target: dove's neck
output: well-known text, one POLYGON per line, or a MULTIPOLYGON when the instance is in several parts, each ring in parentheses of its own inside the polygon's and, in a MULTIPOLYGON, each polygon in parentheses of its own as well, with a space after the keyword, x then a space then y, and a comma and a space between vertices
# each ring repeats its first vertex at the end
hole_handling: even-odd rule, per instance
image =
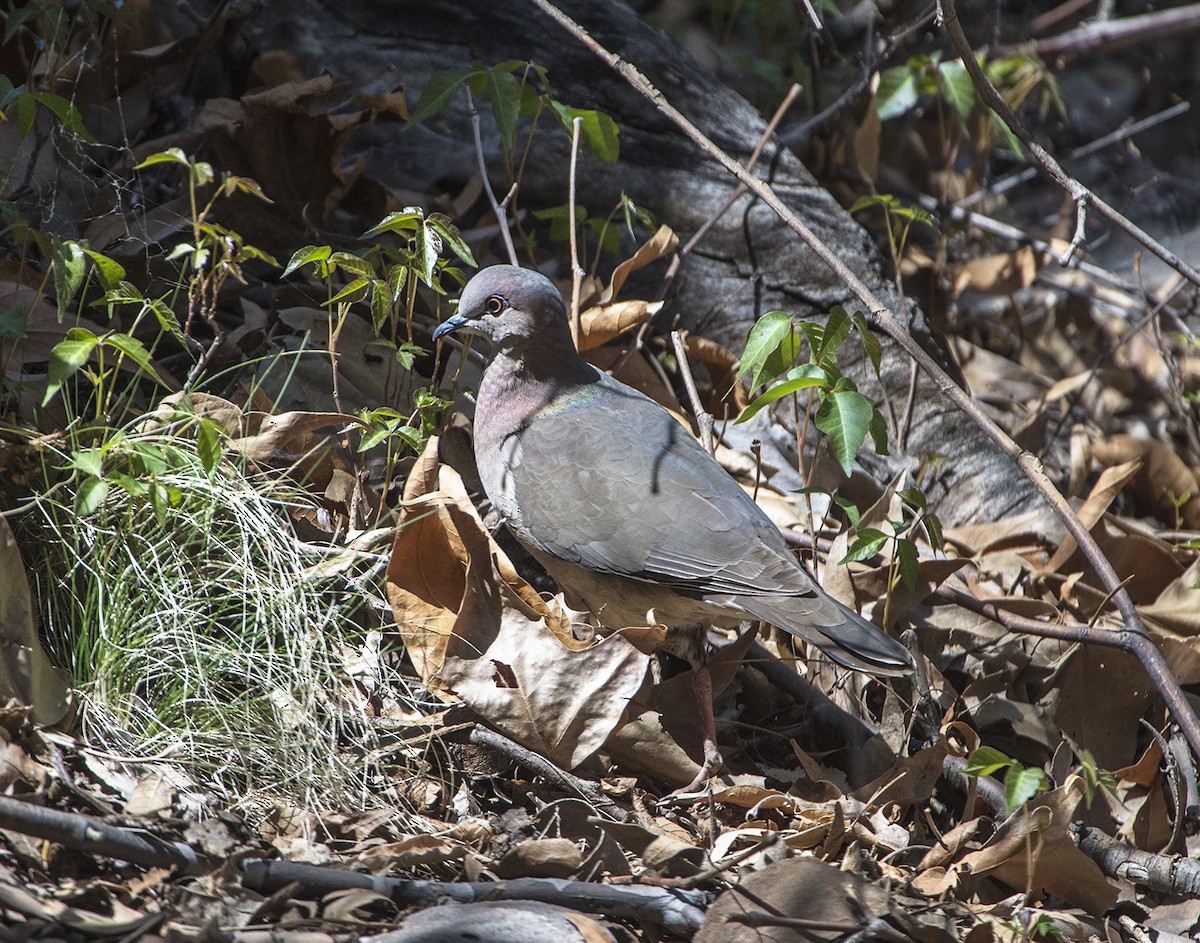
POLYGON ((545 337, 540 338, 535 352, 527 342, 520 342, 498 349, 486 369, 480 385, 475 418, 476 447, 494 447, 548 410, 558 411, 588 402, 601 392, 599 385, 603 374, 581 358, 575 349, 568 332, 564 338, 548 344, 545 337))

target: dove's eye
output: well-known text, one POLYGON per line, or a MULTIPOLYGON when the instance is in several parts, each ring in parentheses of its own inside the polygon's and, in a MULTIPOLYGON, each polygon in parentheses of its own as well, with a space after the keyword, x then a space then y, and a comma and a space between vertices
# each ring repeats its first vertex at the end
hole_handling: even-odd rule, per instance
POLYGON ((504 311, 507 306, 507 302, 502 297, 497 295, 493 295, 486 300, 485 305, 485 312, 491 315, 498 316, 504 311))

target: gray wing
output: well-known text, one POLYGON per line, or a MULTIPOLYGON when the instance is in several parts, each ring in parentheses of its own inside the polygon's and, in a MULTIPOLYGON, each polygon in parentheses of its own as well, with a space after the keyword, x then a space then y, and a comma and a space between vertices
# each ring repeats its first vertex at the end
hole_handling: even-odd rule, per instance
POLYGON ((669 413, 639 393, 607 378, 586 393, 586 402, 559 404, 534 419, 516 434, 520 437, 519 462, 510 470, 512 486, 521 512, 520 535, 542 551, 591 569, 664 584, 699 595, 808 595, 815 587, 810 577, 799 567, 769 518, 669 413))

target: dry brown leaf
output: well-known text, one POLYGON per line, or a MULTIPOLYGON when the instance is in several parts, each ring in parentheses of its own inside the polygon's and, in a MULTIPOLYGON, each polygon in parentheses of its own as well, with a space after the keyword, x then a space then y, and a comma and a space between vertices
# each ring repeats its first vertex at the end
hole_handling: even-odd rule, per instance
POLYGON ((1050 682, 1055 719, 1059 727, 1080 747, 1090 750, 1101 768, 1110 770, 1127 766, 1136 760, 1142 718, 1150 716, 1151 709, 1159 699, 1153 684, 1135 657, 1112 647, 1084 645, 1075 648, 1067 657, 1058 674, 1050 682))
POLYGON ((650 659, 617 635, 586 648, 574 638, 568 619, 556 608, 548 605, 522 580, 488 534, 475 511, 457 474, 443 465, 438 474, 439 491, 404 502, 387 576, 387 591, 399 629, 415 667, 432 690, 463 701, 488 722, 518 742, 545 755, 554 762, 572 769, 593 753, 619 723, 627 704, 643 683, 650 659))
MULTIPOLYGON (((813 857, 781 860, 758 872, 743 876, 735 887, 723 893, 708 911, 703 925, 694 938, 694 943, 759 943, 766 940, 791 943, 838 940, 846 935, 842 927, 862 927, 875 917, 886 917, 904 927, 907 923, 898 907, 893 907, 883 887, 813 857), (812 929, 754 928, 731 922, 730 916, 753 911, 767 911, 781 916, 801 918, 812 923, 812 929)), ((912 939, 930 940, 923 932, 912 939)), ((949 937, 932 937, 939 943, 949 937)))
POLYGON ((633 256, 619 264, 615 269, 608 285, 601 294, 598 300, 600 304, 608 304, 616 298, 629 275, 634 271, 674 251, 679 238, 667 225, 661 225, 651 238, 636 250, 633 256))
POLYGON ((580 318, 581 332, 578 347, 581 352, 586 352, 602 345, 650 319, 661 307, 662 303, 637 300, 630 300, 592 306, 581 312, 580 318))
POLYGON ((565 879, 574 876, 584 861, 582 852, 575 842, 565 838, 527 839, 507 852, 494 868, 496 875, 502 879, 511 879, 525 877, 556 878, 565 879))
POLYGON ((1092 445, 1092 454, 1101 463, 1107 465, 1136 461, 1140 462, 1139 471, 1133 480, 1132 491, 1139 508, 1144 512, 1151 512, 1168 527, 1176 527, 1176 506, 1172 498, 1178 501, 1185 495, 1191 496, 1178 507, 1179 522, 1184 529, 1200 529, 1200 476, 1195 469, 1189 468, 1170 445, 1161 441, 1118 435, 1092 445))
POLYGON ((1040 264, 1040 255, 1032 247, 1026 246, 1011 252, 998 254, 972 260, 959 266, 949 266, 948 271, 953 283, 953 291, 956 296, 969 289, 986 294, 1011 294, 1032 284, 1037 275, 1040 264))
POLYGON ((904 805, 911 804, 922 805, 928 801, 942 775, 943 762, 949 750, 943 742, 925 749, 911 756, 902 757, 897 760, 897 768, 885 773, 872 782, 854 791, 852 797, 877 807, 892 802, 904 805))
POLYGON ((1054 894, 1094 915, 1104 914, 1117 900, 1117 889, 1106 881, 1099 867, 1077 847, 1070 835, 1068 827, 1084 794, 1083 781, 1073 776, 1064 786, 1033 798, 1003 823, 994 835, 980 850, 966 854, 952 868, 959 876, 975 879, 985 876, 1001 881, 1017 891, 1031 890, 1035 896, 1043 892, 1054 894))
MULTIPOLYGON (((1089 529, 1093 528, 1103 515, 1122 488, 1135 476, 1141 466, 1140 460, 1133 460, 1104 470, 1084 503, 1076 513, 1082 523, 1089 529)), ((1044 573, 1055 573, 1072 557, 1077 547, 1075 539, 1067 534, 1045 568, 1044 573)))
POLYGON ((681 877, 693 875, 707 864, 707 856, 703 848, 646 825, 629 822, 621 823, 604 821, 596 823, 607 834, 611 836, 627 851, 642 858, 645 867, 658 875, 668 877, 681 877))
POLYGON ((32 598, 26 576, 26 571, 16 540, 6 518, 0 517, 0 572, 7 575, 0 584, 0 702, 7 702, 11 699, 29 707, 36 722, 49 727, 63 720, 71 706, 69 686, 63 674, 52 665, 39 640, 32 598))
POLYGON ((413 835, 397 841, 371 847, 358 856, 358 862, 375 874, 398 873, 421 867, 429 867, 462 860, 468 851, 464 845, 431 835, 413 835))
POLYGON ((1193 641, 1200 633, 1200 560, 1197 560, 1184 572, 1172 580, 1151 604, 1139 607, 1139 614, 1148 625, 1160 631, 1169 633, 1175 637, 1193 641))

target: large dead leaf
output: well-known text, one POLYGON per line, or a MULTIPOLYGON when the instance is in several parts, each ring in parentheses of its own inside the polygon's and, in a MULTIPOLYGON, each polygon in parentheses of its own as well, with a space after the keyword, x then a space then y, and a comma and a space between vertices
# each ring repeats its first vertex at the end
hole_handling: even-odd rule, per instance
POLYGON ((965 854, 948 867, 935 866, 917 876, 913 884, 926 894, 941 894, 957 886, 968 893, 980 878, 989 877, 1000 881, 1017 891, 1030 891, 1035 898, 1043 892, 1051 893, 1093 914, 1103 914, 1116 902, 1118 890, 1106 881, 1099 867, 1076 846, 1067 829, 1085 792, 1082 780, 1073 776, 1064 786, 1035 797, 1007 819, 983 847, 965 854))
POLYGON ((0 572, 7 575, 0 583, 0 703, 15 699, 21 704, 28 705, 36 722, 48 726, 55 724, 65 716, 69 708, 69 687, 63 675, 52 665, 39 640, 31 595, 25 575, 25 568, 14 536, 6 519, 0 516, 0 572))
POLYGON ((617 634, 594 644, 575 640, 569 621, 556 604, 547 604, 519 576, 483 527, 456 473, 442 465, 436 478, 440 490, 405 500, 387 575, 387 593, 414 666, 431 689, 462 700, 486 721, 520 743, 571 769, 596 751, 620 721, 627 704, 643 683, 650 659, 617 634))
POLYGON ((1164 442, 1125 435, 1117 435, 1092 445, 1092 454, 1099 461, 1108 466, 1135 461, 1140 464, 1131 484, 1131 489, 1140 510, 1154 513, 1167 527, 1175 527, 1177 523, 1186 529, 1200 529, 1200 474, 1188 466, 1171 446, 1164 442))

